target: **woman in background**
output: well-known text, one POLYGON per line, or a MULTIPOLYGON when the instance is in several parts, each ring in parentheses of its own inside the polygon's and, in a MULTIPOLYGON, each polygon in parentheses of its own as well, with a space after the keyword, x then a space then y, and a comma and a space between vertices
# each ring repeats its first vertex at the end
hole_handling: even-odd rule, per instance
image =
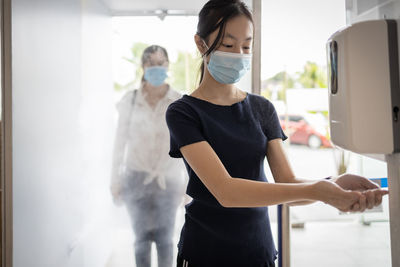
POLYGON ((182 96, 172 89, 166 82, 169 61, 167 51, 162 47, 154 45, 145 48, 141 60, 144 73, 140 89, 127 92, 117 106, 119 117, 115 140, 112 171, 111 192, 116 202, 123 200, 130 215, 135 237, 135 249, 136 267, 151 267, 151 243, 155 242, 157 250, 159 267, 171 267, 173 262, 173 245, 172 241, 175 223, 176 211, 183 197, 184 181, 182 163, 168 157, 169 141, 169 134, 165 119, 165 113, 169 104, 182 96))

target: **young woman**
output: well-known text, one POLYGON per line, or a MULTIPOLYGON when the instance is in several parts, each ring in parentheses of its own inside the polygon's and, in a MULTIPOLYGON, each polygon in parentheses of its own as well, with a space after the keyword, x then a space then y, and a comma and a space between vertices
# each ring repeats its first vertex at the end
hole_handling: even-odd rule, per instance
POLYGON ((180 236, 178 259, 178 266, 212 267, 217 266, 230 266, 257 267, 274 266, 276 254, 269 223, 267 206, 284 203, 305 204, 315 201, 322 201, 344 211, 361 211, 379 204, 383 195, 388 193, 363 177, 347 174, 327 180, 308 182, 295 177, 282 148, 282 142, 286 137, 282 130, 275 110, 271 102, 260 96, 241 91, 235 84, 251 66, 251 52, 254 28, 252 16, 245 4, 237 0, 212 0, 207 2, 200 12, 195 42, 204 59, 199 87, 190 95, 185 95, 170 105, 165 116, 170 132, 170 157, 183 157, 189 176, 187 192, 193 199, 186 207, 185 223, 180 236), (276 183, 268 183, 264 173, 263 164, 266 156, 276 183))
POLYGON ((123 200, 131 218, 135 239, 135 251, 136 267, 151 267, 151 243, 155 242, 158 255, 158 267, 171 267, 173 263, 173 236, 176 211, 183 197, 185 184, 183 174, 183 164, 178 160, 168 157, 169 141, 169 134, 165 119, 165 113, 168 106, 174 101, 180 98, 180 94, 171 89, 165 81, 169 63, 167 51, 160 46, 152 45, 145 49, 142 56, 142 65, 144 72, 141 87, 137 90, 127 92, 118 105, 119 118, 115 142, 111 190, 115 201, 123 200))

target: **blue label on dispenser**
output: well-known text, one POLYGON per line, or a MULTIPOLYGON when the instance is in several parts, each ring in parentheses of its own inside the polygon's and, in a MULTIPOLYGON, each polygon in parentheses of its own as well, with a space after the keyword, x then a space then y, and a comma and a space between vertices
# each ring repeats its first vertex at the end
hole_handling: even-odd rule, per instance
POLYGON ((383 188, 387 188, 388 186, 388 184, 387 177, 382 177, 384 178, 370 178, 370 180, 380 185, 382 189, 383 188))

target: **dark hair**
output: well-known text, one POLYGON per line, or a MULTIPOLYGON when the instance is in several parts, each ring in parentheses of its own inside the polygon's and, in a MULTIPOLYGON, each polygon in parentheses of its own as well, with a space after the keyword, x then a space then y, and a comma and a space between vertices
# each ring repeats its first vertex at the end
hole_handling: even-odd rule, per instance
POLYGON ((141 60, 142 66, 149 60, 149 55, 155 53, 159 51, 164 55, 167 60, 168 63, 169 61, 168 54, 166 49, 165 48, 158 45, 152 45, 145 48, 145 49, 142 54, 141 60))
MULTIPOLYGON (((146 47, 142 54, 141 59, 142 66, 150 59, 150 55, 159 51, 164 55, 168 63, 169 61, 169 59, 167 51, 165 48, 158 45, 153 45, 146 47)), ((146 81, 145 80, 144 77, 144 73, 142 77, 142 82, 146 81)))
MULTIPOLYGON (((245 15, 254 25, 252 14, 251 12, 245 3, 239 0, 210 0, 204 5, 199 14, 199 19, 197 27, 197 33, 204 41, 208 42, 208 36, 213 32, 219 28, 218 34, 215 40, 206 52, 201 56, 208 56, 211 52, 215 50, 220 41, 223 37, 224 32, 226 24, 229 20, 240 15, 245 15)), ((200 78, 200 82, 202 81, 204 74, 204 61, 203 61, 200 68, 201 74, 200 78)))

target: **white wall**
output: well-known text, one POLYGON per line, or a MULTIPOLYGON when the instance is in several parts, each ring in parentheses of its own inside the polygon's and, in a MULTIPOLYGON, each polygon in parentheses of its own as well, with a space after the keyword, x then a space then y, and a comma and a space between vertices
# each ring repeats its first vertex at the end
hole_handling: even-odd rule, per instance
POLYGON ((346 0, 346 22, 348 25, 353 23, 367 20, 382 19, 400 19, 400 0, 371 0, 367 1, 363 0, 346 0))
POLYGON ((107 233, 104 213, 111 204, 108 192, 109 157, 111 149, 112 115, 112 85, 109 55, 111 39, 111 24, 107 9, 95 0, 80 1, 76 0, 12 0, 12 28, 13 119, 13 221, 14 247, 13 258, 15 267, 36 266, 41 267, 52 266, 102 266, 107 256, 107 233), (92 258, 94 243, 97 243, 97 257, 92 258))

